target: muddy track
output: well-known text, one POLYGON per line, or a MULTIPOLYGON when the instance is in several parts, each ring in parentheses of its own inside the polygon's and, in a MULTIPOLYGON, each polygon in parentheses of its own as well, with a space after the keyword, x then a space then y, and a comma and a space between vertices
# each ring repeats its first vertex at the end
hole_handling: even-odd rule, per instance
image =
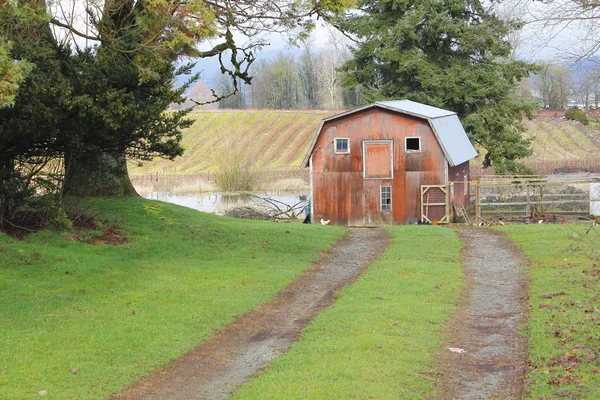
POLYGON ((526 370, 526 340, 518 333, 526 322, 527 308, 527 290, 524 259, 521 254, 501 232, 483 228, 465 228, 456 230, 460 237, 467 245, 464 249, 461 258, 468 283, 458 311, 446 325, 445 330, 447 337, 445 345, 437 355, 437 361, 443 368, 443 373, 438 377, 439 399, 518 399, 522 397, 523 381, 526 370), (452 353, 448 348, 456 348, 465 349, 464 353, 452 353))
POLYGON ((266 367, 268 362, 280 356, 291 346, 302 330, 320 311, 332 303, 334 291, 355 280, 367 266, 381 254, 387 245, 387 231, 380 229, 351 229, 346 236, 321 257, 313 267, 280 292, 272 301, 243 316, 198 347, 148 376, 138 383, 122 392, 114 395, 112 399, 226 399, 241 384, 266 367))

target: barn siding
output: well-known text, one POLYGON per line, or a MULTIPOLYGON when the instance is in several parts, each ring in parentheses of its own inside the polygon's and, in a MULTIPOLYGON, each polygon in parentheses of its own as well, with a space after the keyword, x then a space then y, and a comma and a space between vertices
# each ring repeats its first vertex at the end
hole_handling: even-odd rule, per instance
MULTIPOLYGON (((333 120, 325 122, 315 145, 312 157, 314 220, 329 219, 335 224, 355 226, 374 226, 398 223, 411 223, 420 219, 420 185, 439 184, 446 184, 445 156, 434 134, 426 120, 377 108, 371 108, 333 120), (363 140, 392 140, 394 179, 364 179, 363 140), (392 185, 392 212, 381 212, 380 207, 380 185, 392 185), (334 141, 335 137, 350 138, 350 154, 334 154, 334 141), (421 136, 421 152, 405 152, 405 138, 410 136, 421 136)), ((383 168, 382 164, 376 168, 383 168)))
POLYGON ((469 190, 470 190, 468 182, 470 178, 469 169, 469 161, 467 161, 455 167, 449 167, 448 178, 450 182, 454 182, 453 187, 453 195, 452 199, 455 205, 458 206, 464 205, 466 207, 470 204, 470 199, 469 190), (466 179, 467 183, 465 188, 464 179, 465 175, 467 177, 466 179))

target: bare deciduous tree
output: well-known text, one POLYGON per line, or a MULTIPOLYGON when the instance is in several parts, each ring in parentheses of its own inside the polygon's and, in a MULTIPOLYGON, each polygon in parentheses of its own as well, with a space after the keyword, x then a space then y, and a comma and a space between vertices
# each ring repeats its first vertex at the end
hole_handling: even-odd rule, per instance
POLYGON ((595 66, 585 69, 580 75, 575 82, 574 87, 574 94, 578 103, 582 105, 584 109, 598 108, 600 84, 600 66, 595 66))
POLYGON ((328 29, 328 41, 324 49, 320 54, 318 61, 319 99, 319 105, 324 109, 344 109, 344 92, 342 86, 342 74, 339 69, 350 57, 347 40, 343 36, 333 29, 328 29))
POLYGON ((534 85, 538 92, 541 98, 543 107, 547 109, 557 110, 564 109, 568 104, 572 85, 570 72, 563 67, 559 65, 552 64, 547 62, 538 63, 540 69, 534 79, 534 85))
POLYGON ((537 56, 542 50, 554 52, 561 61, 572 61, 591 58, 598 55, 600 51, 600 0, 508 0, 502 3, 502 9, 516 17, 525 24, 528 35, 523 39, 537 56))

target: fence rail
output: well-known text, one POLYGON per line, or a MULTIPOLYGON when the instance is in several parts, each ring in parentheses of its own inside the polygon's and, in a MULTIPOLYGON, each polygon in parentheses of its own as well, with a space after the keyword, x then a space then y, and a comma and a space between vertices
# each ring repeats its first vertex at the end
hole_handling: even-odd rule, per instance
POLYGON ((596 185, 600 182, 600 178, 592 177, 561 178, 538 176, 484 176, 471 181, 471 196, 475 204, 475 215, 478 222, 486 222, 495 216, 499 219, 504 219, 505 215, 514 218, 517 214, 521 220, 556 220, 556 216, 589 217, 591 204, 590 189, 591 185, 596 185))

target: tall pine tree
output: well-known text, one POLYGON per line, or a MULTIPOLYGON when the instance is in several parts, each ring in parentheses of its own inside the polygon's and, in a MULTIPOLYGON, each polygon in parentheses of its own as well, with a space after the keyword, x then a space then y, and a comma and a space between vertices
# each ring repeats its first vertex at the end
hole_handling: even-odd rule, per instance
POLYGON ((353 51, 354 58, 344 65, 346 87, 362 87, 365 101, 406 98, 457 112, 472 141, 486 150, 484 166, 493 166, 497 173, 516 172, 526 170, 518 160, 531 154, 528 141, 522 135, 524 128, 521 121, 524 112, 530 111, 530 105, 517 102, 510 96, 518 81, 527 76, 535 68, 531 64, 509 59, 511 47, 506 35, 518 27, 515 23, 503 21, 484 8, 479 0, 359 0, 358 5, 361 12, 348 14, 337 23, 342 30, 358 38, 358 42, 353 51))

